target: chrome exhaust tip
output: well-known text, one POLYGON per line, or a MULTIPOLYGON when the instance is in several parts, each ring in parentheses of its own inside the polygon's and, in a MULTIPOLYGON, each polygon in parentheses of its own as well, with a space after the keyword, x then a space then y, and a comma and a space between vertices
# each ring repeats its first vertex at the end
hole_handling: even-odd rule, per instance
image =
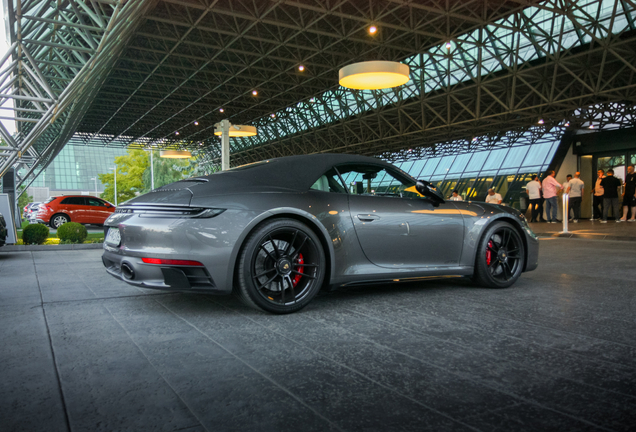
POLYGON ((134 279, 135 273, 134 275, 134 271, 131 266, 127 263, 122 263, 121 267, 121 271, 124 278, 130 280, 134 279))

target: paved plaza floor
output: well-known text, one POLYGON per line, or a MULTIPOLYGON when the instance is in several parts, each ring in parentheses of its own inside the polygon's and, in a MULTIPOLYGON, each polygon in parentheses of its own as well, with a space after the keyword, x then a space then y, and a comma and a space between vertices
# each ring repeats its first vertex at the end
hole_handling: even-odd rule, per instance
POLYGON ((533 231, 541 236, 554 236, 603 240, 636 241, 636 223, 624 222, 618 223, 611 219, 607 223, 603 223, 599 220, 594 220, 582 219, 578 223, 568 222, 567 233, 564 233, 564 227, 562 222, 553 224, 547 223, 534 223, 530 224, 533 231))
POLYGON ((157 292, 135 288, 108 276, 101 265, 101 250, 46 252, 0 252, 0 431, 19 431, 477 431, 631 431, 636 430, 636 242, 542 238, 539 270, 524 274, 514 287, 502 290, 479 289, 462 279, 351 288, 320 295, 302 312, 280 317, 250 310, 231 297, 157 292))

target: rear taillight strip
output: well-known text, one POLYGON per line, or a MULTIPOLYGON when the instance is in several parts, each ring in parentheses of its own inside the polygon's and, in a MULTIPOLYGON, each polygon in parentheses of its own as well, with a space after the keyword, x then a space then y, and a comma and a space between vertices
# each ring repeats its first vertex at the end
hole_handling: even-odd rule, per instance
POLYGON ((142 262, 148 264, 163 265, 186 266, 197 266, 201 267, 204 265, 198 261, 188 260, 164 259, 154 258, 142 258, 142 262))

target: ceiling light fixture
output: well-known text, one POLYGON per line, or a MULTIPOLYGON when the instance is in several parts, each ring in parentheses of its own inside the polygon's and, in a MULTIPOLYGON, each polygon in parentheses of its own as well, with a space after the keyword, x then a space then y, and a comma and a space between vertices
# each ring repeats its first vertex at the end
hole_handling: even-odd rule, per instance
POLYGON ((538 122, 538 124, 542 124, 540 125, 544 124, 544 120, 543 119, 539 119, 538 122))
POLYGON ((277 115, 273 113, 271 114, 270 115, 271 118, 275 118, 276 116, 277 115))
POLYGON ((368 33, 372 35, 376 34, 377 32, 377 27, 375 25, 371 25, 368 29, 368 33))
POLYGON ((299 65, 298 68, 299 71, 302 72, 306 69, 305 68, 304 65, 299 65))
POLYGON ((592 124, 590 124, 589 129, 594 129, 594 125, 592 124))
POLYGON ((223 113, 224 112, 224 108, 221 108, 220 107, 219 112, 223 113))
POLYGON ((180 150, 161 150, 160 153, 160 157, 165 158, 189 158, 192 156, 190 151, 180 150))
POLYGON ((198 121, 194 121, 194 125, 197 126, 199 125, 199 122, 198 121))
POLYGON ((379 89, 390 88, 400 86, 409 81, 410 77, 410 71, 409 66, 398 62, 384 61, 368 61, 352 64, 341 68, 339 72, 339 83, 341 86, 353 89, 379 89))
POLYGON ((177 132, 176 130, 175 135, 179 135, 180 134, 178 130, 177 132))
POLYGON ((257 90, 253 90, 252 93, 253 96, 257 96, 258 95, 258 91, 257 90))
MULTIPOLYGON (((229 137, 240 137, 253 136, 257 135, 257 131, 256 127, 252 126, 244 125, 230 125, 229 130, 229 137)), ((221 136, 223 132, 218 124, 215 130, 214 135, 221 136)))
POLYGON ((450 41, 446 43, 446 49, 450 50, 452 47, 452 45, 450 41))

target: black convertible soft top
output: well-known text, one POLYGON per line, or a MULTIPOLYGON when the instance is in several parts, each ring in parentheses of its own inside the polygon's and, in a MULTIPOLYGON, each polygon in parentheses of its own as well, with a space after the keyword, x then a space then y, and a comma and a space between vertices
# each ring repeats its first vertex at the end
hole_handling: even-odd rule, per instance
POLYGON ((282 189, 302 191, 307 191, 319 177, 335 165, 354 163, 369 163, 384 166, 393 166, 377 158, 347 154, 311 154, 270 159, 234 168, 227 171, 219 172, 200 178, 208 180, 210 184, 216 187, 234 189, 241 186, 248 186, 253 189, 282 189))
MULTIPOLYGON (((315 181, 332 167, 338 165, 354 163, 360 163, 373 164, 382 167, 394 167, 390 164, 379 159, 370 157, 345 154, 312 154, 269 159, 205 176, 186 179, 161 187, 128 201, 125 205, 156 204, 189 205, 193 196, 200 198, 207 196, 262 192, 307 192, 315 181)), ((398 170, 408 178, 408 174, 398 170)))

